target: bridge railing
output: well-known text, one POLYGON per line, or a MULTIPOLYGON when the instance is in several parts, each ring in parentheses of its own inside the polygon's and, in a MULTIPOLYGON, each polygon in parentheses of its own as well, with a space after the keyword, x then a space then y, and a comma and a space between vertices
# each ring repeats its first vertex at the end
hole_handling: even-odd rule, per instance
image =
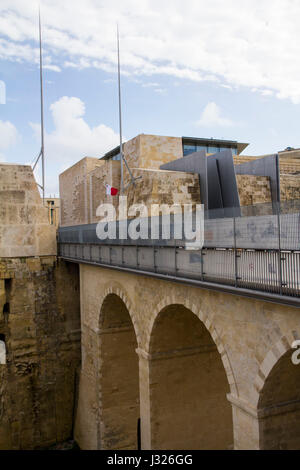
MULTIPOLYGON (((236 288, 252 289, 282 295, 296 297, 300 297, 300 220, 299 201, 293 201, 288 203, 284 203, 274 209, 274 205, 265 205, 248 206, 244 213, 237 217, 232 217, 232 212, 221 218, 211 218, 212 213, 206 215, 204 222, 204 245, 202 249, 191 249, 186 246, 186 240, 178 240, 171 236, 170 239, 122 240, 98 240, 95 224, 59 228, 59 248, 61 256, 68 259, 158 274, 180 278, 192 279, 200 281, 232 286, 236 288)), ((171 234, 174 233, 175 220, 171 218, 171 234)), ((158 217, 157 222, 161 228, 162 219, 158 217)))

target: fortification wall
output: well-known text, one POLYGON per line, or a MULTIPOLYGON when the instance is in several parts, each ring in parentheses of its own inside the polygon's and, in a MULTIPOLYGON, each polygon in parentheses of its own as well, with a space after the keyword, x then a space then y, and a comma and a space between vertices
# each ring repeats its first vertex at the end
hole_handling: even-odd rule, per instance
POLYGON ((137 169, 131 169, 135 178, 139 178, 136 182, 135 186, 131 185, 126 192, 128 199, 128 205, 143 203, 148 207, 152 204, 192 204, 201 203, 200 196, 200 188, 198 175, 190 173, 163 170, 137 169))
POLYGON ((245 206, 271 202, 271 198, 270 181, 268 177, 251 175, 238 175, 237 173, 236 177, 240 202, 240 206, 245 206))
POLYGON ((55 227, 50 225, 48 219, 48 209, 43 206, 32 171, 31 166, 8 164, 0 164, 0 257, 38 256, 49 255, 56 255, 56 232, 55 227))
POLYGON ((286 201, 300 199, 300 174, 298 175, 288 175, 282 174, 280 178, 280 193, 281 199, 282 201, 286 201))
POLYGON ((79 281, 78 266, 63 262, 57 263, 56 252, 56 229, 48 222, 48 208, 43 206, 32 171, 30 166, 0 164, 0 171, 0 336, 1 348, 0 371, 0 449, 30 449, 46 447, 72 437, 73 416, 75 401, 76 370, 80 362, 80 322, 79 281))
POLYGON ((182 139, 177 137, 172 137, 142 134, 124 144, 124 153, 130 167, 137 168, 159 169, 161 165, 170 161, 183 157, 182 143, 182 139))
POLYGON ((61 262, 57 264, 55 256, 0 259, 0 335, 5 338, 6 364, 0 365, 0 449, 25 449, 46 448, 58 442, 62 442, 72 437, 73 416, 75 403, 76 370, 80 363, 80 337, 79 282, 78 266, 61 262))

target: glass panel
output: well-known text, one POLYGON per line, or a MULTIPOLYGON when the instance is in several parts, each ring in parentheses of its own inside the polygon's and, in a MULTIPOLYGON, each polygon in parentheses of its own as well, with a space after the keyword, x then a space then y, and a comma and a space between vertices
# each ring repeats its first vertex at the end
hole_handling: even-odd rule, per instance
POLYGON ((215 146, 208 146, 208 148, 207 152, 211 154, 214 154, 220 151, 220 148, 215 146))
POLYGON ((113 159, 111 160, 118 160, 119 162, 120 158, 120 153, 119 153, 111 158, 113 159))
POLYGON ((206 152, 207 147, 204 145, 197 145, 196 147, 196 151, 198 151, 205 150, 206 152))
POLYGON ((196 151, 196 147, 195 145, 185 144, 183 148, 183 152, 184 156, 188 155, 195 152, 196 151))

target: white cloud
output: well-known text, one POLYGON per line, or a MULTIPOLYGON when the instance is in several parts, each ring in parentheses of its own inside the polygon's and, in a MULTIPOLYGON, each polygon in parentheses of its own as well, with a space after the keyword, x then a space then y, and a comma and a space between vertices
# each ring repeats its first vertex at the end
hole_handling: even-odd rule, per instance
POLYGON ((155 88, 154 91, 155 92, 159 94, 164 94, 166 93, 166 89, 162 88, 155 88))
POLYGON ((217 127, 215 126, 224 127, 230 127, 234 125, 233 121, 221 115, 221 110, 217 104, 213 102, 209 102, 206 106, 201 115, 201 116, 200 120, 195 123, 199 126, 210 127, 217 127))
POLYGON ((17 142, 18 137, 18 133, 16 128, 12 123, 8 121, 4 121, 0 120, 0 162, 6 161, 6 158, 4 153, 3 152, 14 146, 17 142))
MULTIPOLYGON (((99 157, 112 148, 118 145, 119 141, 119 135, 106 125, 100 124, 94 127, 90 127, 83 117, 85 113, 85 105, 79 98, 64 96, 50 106, 54 126, 54 130, 49 133, 45 132, 45 142, 46 188, 47 193, 58 194, 58 174, 85 156, 99 157)), ((40 140, 40 129, 39 124, 31 124, 38 141, 40 140)))
POLYGON ((61 72, 61 68, 56 65, 54 65, 48 64, 50 65, 46 65, 42 68, 45 69, 46 69, 56 72, 61 72))
MULTIPOLYGON (((300 14, 300 2, 296 0, 235 0, 200 2, 196 0, 189 0, 187 5, 181 0, 113 0, 102 2, 98 0, 43 0, 42 14, 45 64, 57 70, 66 66, 80 68, 91 67, 100 68, 108 72, 115 70, 116 58, 116 22, 119 22, 121 37, 121 57, 123 73, 135 76, 163 74, 195 81, 209 80, 233 87, 243 86, 258 90, 269 90, 278 98, 286 98, 300 104, 300 89, 299 85, 300 67, 299 54, 300 30, 298 26, 300 14)), ((38 62, 37 1, 1 0, 0 13, 0 32, 3 38, 0 42, 0 58, 38 62)))
POLYGON ((142 83, 142 87, 146 88, 150 87, 151 89, 151 87, 155 88, 159 87, 159 83, 155 82, 144 82, 146 83, 142 83))

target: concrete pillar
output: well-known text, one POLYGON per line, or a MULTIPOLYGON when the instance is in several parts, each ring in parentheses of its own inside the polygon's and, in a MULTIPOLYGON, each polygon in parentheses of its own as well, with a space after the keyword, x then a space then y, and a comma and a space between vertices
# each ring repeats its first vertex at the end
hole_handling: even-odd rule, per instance
POLYGON ((228 394, 227 397, 232 406, 233 420, 234 448, 236 450, 259 450, 259 423, 257 411, 247 402, 239 397, 228 394))
POLYGON ((151 433, 151 409, 150 392, 151 388, 150 379, 150 370, 151 364, 149 360, 149 355, 144 351, 138 348, 136 351, 139 357, 139 380, 140 402, 141 435, 141 446, 142 450, 152 450, 151 433))
POLYGON ((79 383, 78 398, 76 412, 74 435, 76 441, 81 449, 86 450, 96 450, 101 448, 100 441, 100 412, 99 405, 100 401, 99 384, 99 337, 98 333, 83 326, 82 333, 82 362, 79 383))

